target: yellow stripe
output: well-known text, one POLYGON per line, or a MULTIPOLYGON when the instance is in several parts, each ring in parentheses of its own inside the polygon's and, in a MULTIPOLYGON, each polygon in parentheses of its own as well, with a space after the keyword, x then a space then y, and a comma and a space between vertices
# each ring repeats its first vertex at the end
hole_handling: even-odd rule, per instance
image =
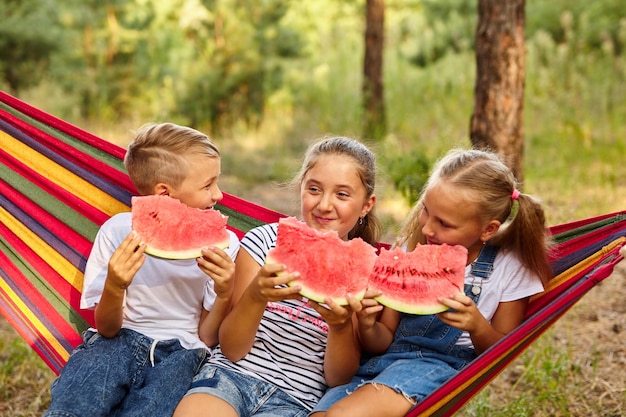
POLYGON ((19 297, 4 280, 0 280, 0 288, 8 294, 9 298, 14 302, 16 310, 20 315, 25 317, 27 320, 21 318, 21 322, 28 325, 30 331, 34 334, 40 333, 42 339, 46 340, 48 343, 62 358, 65 362, 69 357, 69 352, 65 349, 48 329, 19 297))
MULTIPOLYGON (((441 409, 450 402, 455 400, 455 398, 484 375, 488 372, 492 370, 499 360, 505 357, 516 350, 541 328, 537 327, 530 332, 508 349, 493 360, 490 365, 475 373, 456 389, 450 392, 443 398, 423 412, 418 416, 429 416, 441 409)), ((548 290, 549 291, 570 279, 583 269, 588 267, 599 260, 603 256, 619 245, 626 241, 626 237, 620 237, 589 256, 551 280, 548 290)))
POLYGON ((130 210, 127 206, 55 162, 14 138, 1 131, 0 136, 2 140, 2 146, 5 151, 31 168, 40 174, 78 197, 92 206, 111 216, 117 213, 130 210))
POLYGON ((600 250, 590 255, 576 264, 555 277, 549 282, 548 287, 544 292, 535 295, 531 297, 531 302, 552 291, 578 274, 585 269, 597 262, 600 258, 604 256, 617 246, 626 241, 626 237, 621 237, 616 239, 600 249, 600 250))
POLYGON ((4 225, 8 228, 26 244, 30 248, 77 290, 82 291, 83 273, 68 261, 53 248, 8 212, 4 208, 0 207, 0 219, 4 225))

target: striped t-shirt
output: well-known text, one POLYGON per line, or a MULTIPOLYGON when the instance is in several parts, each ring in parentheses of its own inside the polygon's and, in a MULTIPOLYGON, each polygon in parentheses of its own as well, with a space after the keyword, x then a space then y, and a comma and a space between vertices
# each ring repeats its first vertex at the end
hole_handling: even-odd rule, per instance
MULTIPOLYGON (((242 359, 233 363, 226 358, 218 347, 214 349, 210 362, 275 384, 310 409, 318 402, 327 387, 324 379, 323 364, 328 332, 328 326, 321 316, 304 302, 297 300, 285 300, 278 302, 268 302, 259 326, 251 351, 242 359)), ((241 246, 262 266, 268 251, 276 245, 277 222, 255 228, 248 232, 241 241, 241 246)))

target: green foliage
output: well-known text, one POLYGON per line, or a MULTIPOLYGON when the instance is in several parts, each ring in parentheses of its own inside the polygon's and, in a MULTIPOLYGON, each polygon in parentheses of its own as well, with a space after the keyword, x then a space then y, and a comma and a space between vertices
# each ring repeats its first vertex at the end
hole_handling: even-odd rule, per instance
POLYGON ((626 45, 626 25, 624 4, 622 0, 604 0, 589 2, 561 0, 547 1, 535 0, 528 0, 527 5, 527 33, 531 38, 538 32, 547 32, 555 42, 561 44, 568 43, 581 52, 586 51, 604 51, 617 55, 621 55, 626 45))
POLYGON ((395 187, 407 201, 411 206, 416 202, 423 187, 427 181, 431 166, 431 161, 426 155, 417 149, 412 149, 405 153, 397 153, 393 154, 387 153, 383 154, 382 159, 383 168, 391 179, 395 187))
POLYGON ((474 35, 477 19, 477 0, 422 0, 422 14, 407 14, 403 22, 403 40, 406 45, 404 49, 408 60, 419 67, 425 67, 431 65, 445 56, 465 52, 471 50, 474 44, 474 35))
POLYGON ((4 81, 14 94, 18 94, 26 88, 36 85, 48 67, 51 57, 59 48, 59 32, 54 5, 49 2, 43 2, 35 0, 26 0, 22 1, 9 1, 0 3, 0 53, 0 82, 4 81))

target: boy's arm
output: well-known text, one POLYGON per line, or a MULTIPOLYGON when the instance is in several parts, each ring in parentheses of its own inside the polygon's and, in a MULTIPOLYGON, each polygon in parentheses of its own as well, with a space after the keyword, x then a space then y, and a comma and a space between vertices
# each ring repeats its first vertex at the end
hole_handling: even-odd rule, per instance
POLYGON ((213 286, 216 296, 215 300, 209 311, 203 308, 199 326, 199 337, 207 346, 212 347, 218 345, 218 334, 221 324, 231 308, 234 288, 234 282, 235 264, 229 255, 221 249, 213 248, 202 250, 203 256, 197 260, 199 266, 214 282, 213 286))
POLYGON ((139 269, 143 264, 145 260, 145 246, 141 242, 132 232, 124 240, 112 255, 108 265, 108 270, 101 298, 95 309, 95 317, 96 327, 99 333, 108 338, 114 337, 121 330, 123 315, 123 304, 125 291, 139 269))

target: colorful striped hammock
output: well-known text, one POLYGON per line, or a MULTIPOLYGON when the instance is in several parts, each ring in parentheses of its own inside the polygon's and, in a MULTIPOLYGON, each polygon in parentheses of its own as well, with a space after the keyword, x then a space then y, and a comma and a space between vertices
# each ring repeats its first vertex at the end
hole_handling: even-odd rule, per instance
MULTIPOLYGON (((124 170, 122 160, 125 150, 0 91, 0 158, 1 162, 0 193, 0 312, 57 375, 75 346, 81 342, 80 333, 94 323, 92 312, 78 309, 84 267, 95 235, 100 225, 114 213, 129 210, 130 199, 134 190, 124 170)), ((410 416, 427 415, 450 416, 465 404, 599 281, 609 276, 622 257, 618 250, 626 243, 626 212, 618 212, 551 227, 551 231, 558 243, 558 250, 552 261, 556 277, 545 292, 532 299, 525 321, 520 327, 480 356, 476 360, 411 411, 410 416)), ((229 218, 229 227, 240 236, 252 227, 276 220, 283 215, 232 195, 226 195, 219 208, 229 218)))

